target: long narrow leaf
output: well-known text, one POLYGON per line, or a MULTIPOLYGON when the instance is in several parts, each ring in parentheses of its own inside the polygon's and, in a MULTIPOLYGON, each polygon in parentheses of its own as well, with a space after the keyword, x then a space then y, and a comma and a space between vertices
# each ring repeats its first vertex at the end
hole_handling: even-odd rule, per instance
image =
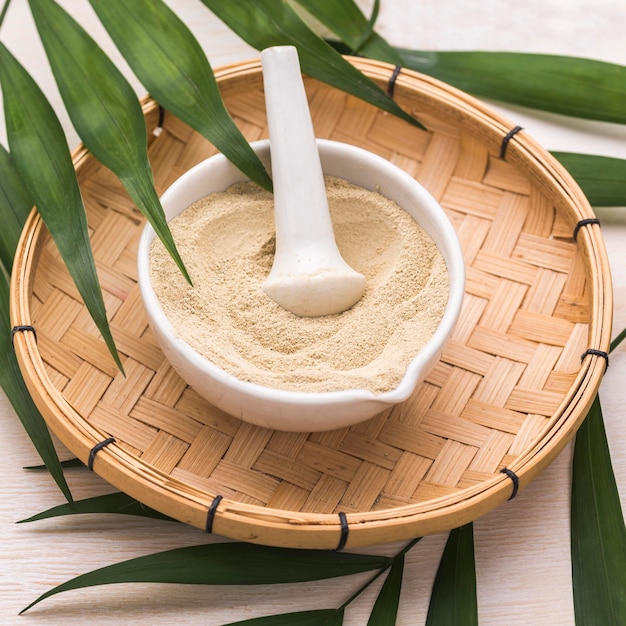
POLYGON ((145 122, 141 107, 133 89, 117 68, 85 30, 53 0, 29 0, 32 13, 65 106, 76 130, 89 151, 120 178, 138 208, 146 217, 185 277, 190 280, 169 229, 155 187, 147 152, 147 135, 145 122))
POLYGON ((0 367, 0 385, 14 408, 25 430, 52 477, 68 501, 72 502, 72 495, 65 479, 61 465, 49 432, 43 418, 36 407, 27 390, 19 368, 11 340, 11 326, 9 318, 9 279, 4 270, 0 268, 0 359, 2 363, 0 367))
POLYGON ((0 207, 3 217, 3 225, 0 232, 0 358, 3 365, 0 369, 0 384, 16 412, 26 432, 43 461, 47 469, 68 501, 72 502, 72 496, 64 476, 62 468, 47 427, 41 415, 30 397, 19 368, 11 340, 11 325, 9 315, 9 274, 19 237, 25 221, 34 204, 8 152, 0 144, 0 207))
POLYGON ((366 57, 373 58, 396 65, 403 62, 402 56, 383 38, 372 29, 374 24, 367 20, 356 3, 352 0, 295 0, 305 9, 338 37, 347 46, 346 53, 358 53, 366 57))
POLYGON ((395 626, 399 604, 403 578, 404 564, 405 559, 403 554, 396 558, 380 591, 369 618, 368 622, 368 626, 395 626))
POLYGON ((266 616, 242 621, 233 622, 225 626, 341 626, 343 622, 344 611, 332 609, 320 609, 284 614, 266 616))
POLYGON ((581 58, 553 55, 508 52, 454 51, 430 52, 398 48, 406 67, 419 71, 444 81, 473 94, 519 105, 575 117, 619 123, 626 123, 626 66, 581 58))
POLYGON ((25 221, 34 203, 21 178, 9 154, 0 143, 0 208, 2 212, 2 228, 0 228, 0 261, 6 270, 10 273, 17 244, 25 221))
POLYGON ((612 157, 561 152, 553 152, 554 156, 560 161, 578 183, 592 205, 597 206, 626 206, 626 160, 612 157))
POLYGON ((611 352, 617 348, 626 338, 626 328, 624 328, 617 336, 613 339, 610 345, 610 352, 611 352))
POLYGON ((172 521, 173 519, 153 509, 142 504, 124 493, 117 492, 75 501, 73 503, 56 506, 19 522, 24 523, 71 515, 112 513, 172 521))
POLYGON ((35 82, 4 45, 0 43, 0 75, 8 139, 11 155, 24 182, 32 194, 40 214, 52 236, 84 302, 120 369, 122 365, 111 334, 89 240, 86 216, 75 172, 62 126, 48 101, 35 82))
POLYGON ((216 146, 222 153, 255 182, 267 189, 272 189, 271 180, 264 167, 226 110, 210 65, 201 47, 188 28, 169 7, 159 0, 89 0, 102 23, 140 81, 160 104, 191 126, 216 146))
POLYGON ((259 50, 275 45, 293 45, 297 47, 301 66, 303 73, 345 91, 411 123, 419 126, 418 122, 397 105, 385 92, 348 62, 326 42, 308 27, 288 3, 281 0, 257 0, 253 3, 246 0, 201 0, 204 4, 245 41, 259 50))
POLYGON ((427 617, 426 626, 478 626, 478 618, 473 537, 473 527, 471 523, 462 527, 452 530, 447 541, 434 583, 427 617))
POLYGON ((192 546, 158 553, 133 559, 92 571, 70 580, 46 592, 25 608, 22 613, 44 599, 64 591, 105 584, 139 582, 218 585, 248 585, 305 582, 343 576, 386 567, 391 560, 387 557, 320 551, 273 548, 243 543, 227 543, 192 546))
POLYGON ((353 50, 353 54, 357 54, 367 45, 369 41, 374 40, 375 36, 374 29, 380 10, 380 0, 374 0, 374 4, 369 18, 367 21, 367 27, 363 32, 361 38, 356 43, 353 50))
POLYGON ((610 457, 599 398, 597 396, 589 413, 577 433, 574 451, 571 505, 571 541, 573 593, 576 624, 582 626, 588 624, 626 624, 626 529, 610 457))
POLYGON ((11 0, 4 0, 4 4, 0 10, 0 26, 1 26, 3 22, 9 7, 11 0))

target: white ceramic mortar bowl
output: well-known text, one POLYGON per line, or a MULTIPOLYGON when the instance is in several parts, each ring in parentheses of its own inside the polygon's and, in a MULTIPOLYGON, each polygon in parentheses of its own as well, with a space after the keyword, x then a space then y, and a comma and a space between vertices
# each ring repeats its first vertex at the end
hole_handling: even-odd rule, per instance
MULTIPOLYGON (((383 158, 355 146, 327 140, 317 140, 324 173, 345 179, 366 189, 378 191, 407 211, 432 238, 445 259, 450 279, 449 299, 440 324, 433 336, 411 361, 400 384, 393 390, 378 394, 365 389, 353 389, 330 392, 301 392, 280 390, 240 380, 206 359, 180 338, 164 313, 151 284, 149 265, 149 249, 156 234, 148 224, 142 234, 138 251, 138 279, 142 298, 151 328, 166 357, 184 380, 211 404, 247 422, 278 430, 301 432, 331 430, 363 421, 408 398, 440 357, 460 314, 465 286, 465 268, 461 248, 455 232, 443 210, 431 195, 407 173, 383 158)), ((221 154, 203 161, 180 177, 162 196, 162 204, 168 221, 180 214, 189 206, 210 193, 224 190, 234 183, 248 179, 221 154)), ((262 140, 251 145, 269 169, 270 160, 269 140, 262 140)))

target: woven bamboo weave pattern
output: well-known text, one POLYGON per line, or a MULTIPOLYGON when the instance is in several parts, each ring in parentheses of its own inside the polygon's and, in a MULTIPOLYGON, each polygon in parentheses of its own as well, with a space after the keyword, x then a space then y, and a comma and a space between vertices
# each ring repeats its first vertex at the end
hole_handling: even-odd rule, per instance
MULTIPOLYGON (((201 519, 176 510, 188 491, 195 506, 206 509, 216 494, 231 503, 265 509, 271 515, 304 524, 309 513, 314 523, 331 524, 338 512, 363 516, 355 521, 393 520, 398 511, 427 512, 431 506, 462 505, 464 498, 480 493, 481 484, 501 485, 499 501, 505 500, 510 487, 500 469, 522 465, 547 432, 553 438, 563 420, 581 421, 582 415, 565 409, 576 395, 583 365, 581 355, 589 346, 592 318, 588 262, 572 235, 577 219, 562 207, 566 202, 532 178, 532 166, 521 168, 511 144, 503 160, 497 135, 437 109, 417 90, 411 89, 406 80, 396 85, 395 100, 418 117, 428 130, 413 127, 354 98, 307 78, 306 83, 317 136, 356 144, 385 157, 415 176, 445 208, 461 240, 467 268, 466 295, 460 321, 440 362, 406 402, 362 424, 335 431, 310 434, 275 432, 243 423, 208 405, 176 375, 161 353, 148 327, 136 283, 135 254, 144 221, 113 174, 87 157, 77 168, 87 210, 93 249, 115 340, 124 360, 125 376, 116 369, 48 235, 43 230, 37 244, 29 302, 31 323, 37 330, 37 346, 51 387, 93 431, 116 438, 112 446, 162 486, 173 485, 176 504, 162 504, 167 513, 201 526, 201 519)), ((150 156, 159 193, 191 166, 216 152, 212 145, 173 116, 166 113, 161 133, 150 138, 150 156)), ((227 108, 250 141, 268 136, 259 68, 235 77, 223 85, 227 108)), ((157 104, 146 101, 147 128, 154 129, 158 118, 157 104)), ((216 516, 217 531, 228 535, 228 527, 220 522, 216 516)), ((449 528, 465 519, 457 514, 447 522, 449 528)), ((568 428, 559 449, 576 429, 568 428)), ((162 500, 145 498, 153 507, 162 500)))

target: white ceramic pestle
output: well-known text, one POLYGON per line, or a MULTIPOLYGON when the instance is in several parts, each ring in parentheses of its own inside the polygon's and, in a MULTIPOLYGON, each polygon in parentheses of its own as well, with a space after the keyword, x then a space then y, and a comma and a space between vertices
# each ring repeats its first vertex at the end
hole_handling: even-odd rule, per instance
POLYGON ((262 287, 266 294, 281 306, 299 316, 312 317, 341 313, 354 305, 363 295, 365 288, 365 277, 351 268, 342 257, 336 245, 328 204, 322 170, 296 48, 291 46, 277 46, 262 50, 261 57, 270 141, 271 163, 274 191, 276 242, 276 251, 272 268, 262 287))

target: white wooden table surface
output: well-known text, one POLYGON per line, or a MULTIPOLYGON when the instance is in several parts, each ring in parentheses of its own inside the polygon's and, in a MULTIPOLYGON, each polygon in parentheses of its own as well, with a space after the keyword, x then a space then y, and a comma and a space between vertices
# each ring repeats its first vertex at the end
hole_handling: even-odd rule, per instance
MULTIPOLYGON (((176 547, 203 543, 213 540, 202 532, 179 524, 113 516, 81 516, 20 525, 15 522, 64 501, 48 475, 21 469, 40 462, 5 396, 0 391, 0 623, 28 625, 139 624, 196 624, 217 625, 261 615, 340 605, 358 586, 363 576, 308 584, 251 588, 156 585, 115 585, 59 594, 18 618, 17 613, 44 591, 76 575, 132 557, 176 547)), ((573 625, 569 547, 570 445, 537 480, 512 500, 475 522, 476 560, 480 625, 573 625)), ((621 0, 543 0, 466 2, 462 0, 383 0, 377 27, 393 44, 423 49, 508 50, 577 55, 626 64, 623 29, 626 22, 626 4, 621 0)), ((511 107, 497 109, 522 126, 548 149, 602 154, 626 158, 626 127, 575 121, 511 107)), ((0 33, 0 38, 34 75, 59 112, 72 148, 78 141, 61 106, 24 0, 14 0, 0 33)), ((615 351, 600 391, 611 452, 622 503, 626 503, 626 400, 622 384, 626 373, 626 345, 615 351)), ((424 623, 433 578, 447 536, 426 537, 408 556, 398 625, 413 625, 424 623)), ((192 27, 215 67, 257 55, 227 30, 196 0, 167 0, 192 27)), ((626 325, 626 210, 598 210, 612 267, 615 293, 614 335, 626 325)), ((99 25, 86 0, 62 0, 62 4, 90 30, 127 74, 128 70, 99 25)), ((76 499, 113 491, 103 480, 83 469, 66 472, 76 499)), ((346 624, 364 626, 378 587, 365 594, 347 611, 346 624)), ((375 548, 391 555, 398 545, 375 548)), ((62 459, 72 456, 59 445, 62 459)), ((362 0, 358 3, 367 9, 373 2, 362 0)))

